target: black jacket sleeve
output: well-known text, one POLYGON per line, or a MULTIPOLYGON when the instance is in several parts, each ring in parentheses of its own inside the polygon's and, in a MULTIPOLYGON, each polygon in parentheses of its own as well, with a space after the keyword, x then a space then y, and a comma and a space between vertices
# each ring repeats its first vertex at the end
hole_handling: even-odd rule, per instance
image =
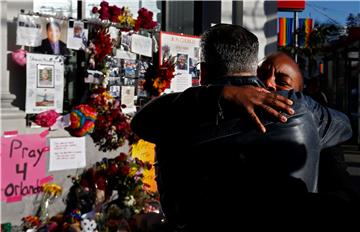
POLYGON ((314 118, 317 125, 320 139, 321 149, 327 148, 336 145, 345 141, 352 137, 352 130, 350 122, 347 116, 341 112, 335 110, 324 106, 315 101, 311 97, 298 93, 296 93, 297 96, 304 99, 304 101, 307 106, 309 110, 313 112, 314 118))

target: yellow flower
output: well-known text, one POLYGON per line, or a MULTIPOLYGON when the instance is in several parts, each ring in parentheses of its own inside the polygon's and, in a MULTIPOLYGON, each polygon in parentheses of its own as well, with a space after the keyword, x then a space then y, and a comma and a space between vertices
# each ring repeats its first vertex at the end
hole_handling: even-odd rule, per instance
POLYGON ((136 174, 137 170, 137 168, 135 167, 133 167, 130 169, 129 176, 134 176, 136 174))
POLYGON ((121 25, 134 27, 135 25, 135 21, 132 17, 132 15, 129 9, 127 8, 125 8, 122 14, 123 15, 120 15, 118 19, 119 19, 119 22, 121 25))
POLYGON ((155 79, 153 86, 155 89, 161 89, 165 87, 165 82, 161 80, 159 79, 161 78, 156 78, 158 79, 155 79))
POLYGON ((53 184, 44 184, 42 187, 44 193, 46 193, 55 197, 57 197, 61 195, 62 193, 62 189, 59 185, 53 184))

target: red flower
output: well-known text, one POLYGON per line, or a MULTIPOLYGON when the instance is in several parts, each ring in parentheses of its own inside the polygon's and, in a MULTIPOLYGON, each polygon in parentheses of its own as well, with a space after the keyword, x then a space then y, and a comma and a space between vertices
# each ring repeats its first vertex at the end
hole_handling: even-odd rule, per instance
POLYGON ((102 190, 106 190, 106 183, 107 181, 105 177, 103 176, 97 176, 95 181, 97 189, 102 190))
POLYGON ((108 7, 109 5, 109 3, 105 1, 102 1, 100 4, 101 7, 108 7))
POLYGON ((115 23, 119 22, 119 17, 114 15, 113 15, 110 17, 110 21, 115 23))
POLYGON ((116 175, 118 171, 118 167, 114 164, 111 164, 108 169, 108 174, 111 175, 116 175))
POLYGON ((129 127, 129 124, 126 122, 122 122, 120 123, 116 126, 116 128, 119 132, 120 131, 125 129, 129 127))
POLYGON ((127 158, 127 154, 123 153, 119 153, 121 154, 115 158, 116 161, 121 162, 126 160, 127 158))
POLYGON ((92 13, 94 14, 98 13, 99 9, 98 8, 94 6, 92 9, 92 13))
POLYGON ((117 17, 121 15, 122 11, 123 10, 115 5, 109 7, 109 11, 112 16, 116 16, 117 17))
POLYGON ((130 167, 128 166, 123 166, 121 169, 121 173, 124 175, 128 175, 130 172, 130 167))
POLYGON ((97 60, 97 64, 98 63, 102 62, 104 58, 112 52, 112 44, 110 35, 105 33, 104 31, 100 31, 97 35, 94 42, 95 48, 95 59, 97 60))
POLYGON ((50 127, 55 124, 57 119, 60 115, 55 111, 54 110, 50 110, 41 113, 36 116, 35 121, 36 124, 41 126, 42 127, 50 127))
POLYGON ((135 25, 135 30, 139 30, 141 28, 148 29, 152 29, 156 27, 157 25, 157 23, 153 21, 153 12, 150 11, 145 8, 141 8, 138 12, 138 16, 135 25))
POLYGON ((99 11, 97 12, 100 14, 99 17, 101 20, 106 20, 110 19, 110 15, 111 16, 109 12, 109 7, 101 7, 99 11))

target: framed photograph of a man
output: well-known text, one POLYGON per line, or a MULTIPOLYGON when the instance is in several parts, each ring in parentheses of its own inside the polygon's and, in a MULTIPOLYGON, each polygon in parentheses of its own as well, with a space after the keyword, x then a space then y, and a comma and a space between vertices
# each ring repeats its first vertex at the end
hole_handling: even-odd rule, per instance
POLYGON ((54 66, 52 65, 46 65, 38 64, 37 67, 37 87, 40 88, 54 88, 54 66))

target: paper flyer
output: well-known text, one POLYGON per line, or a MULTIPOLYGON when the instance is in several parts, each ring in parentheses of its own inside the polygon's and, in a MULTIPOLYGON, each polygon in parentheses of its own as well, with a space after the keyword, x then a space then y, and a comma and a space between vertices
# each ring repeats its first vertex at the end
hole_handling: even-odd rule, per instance
POLYGON ((59 55, 51 55, 28 53, 26 59, 27 59, 26 74, 26 101, 25 112, 28 114, 34 114, 49 110, 54 110, 61 114, 63 110, 64 79, 64 57, 59 55))

